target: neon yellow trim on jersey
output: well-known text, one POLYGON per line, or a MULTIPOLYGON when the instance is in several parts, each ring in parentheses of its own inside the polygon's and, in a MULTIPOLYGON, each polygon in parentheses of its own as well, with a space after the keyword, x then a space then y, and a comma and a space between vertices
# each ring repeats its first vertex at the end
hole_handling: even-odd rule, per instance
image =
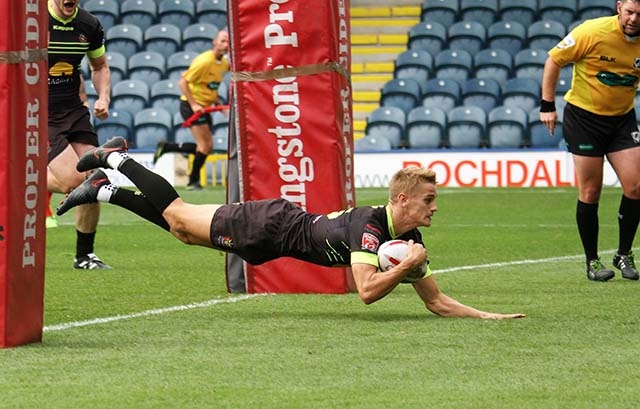
POLYGON ((98 58, 104 55, 106 51, 105 47, 103 44, 101 47, 95 50, 89 51, 88 50, 87 55, 88 57, 93 59, 98 58))
POLYGON ((557 65, 563 66, 574 62, 571 89, 565 94, 565 99, 572 104, 593 113, 608 116, 619 116, 628 112, 634 107, 634 99, 640 76, 640 38, 629 39, 621 30, 617 15, 587 20, 578 26, 557 45, 549 51, 549 55, 557 65))
POLYGON ((58 16, 55 12, 51 3, 47 1, 48 7, 48 11, 51 16, 55 19, 65 24, 66 24, 74 19, 77 15, 79 11, 77 6, 74 13, 69 19, 65 20, 58 16))
POLYGON ((351 265, 359 263, 372 265, 378 268, 379 264, 377 255, 375 254, 362 251, 356 251, 351 253, 351 265))
POLYGON ((386 205, 385 208, 388 226, 389 226, 389 232, 391 236, 391 237, 395 239, 398 235, 395 234, 395 232, 393 224, 391 209, 389 205, 386 205))

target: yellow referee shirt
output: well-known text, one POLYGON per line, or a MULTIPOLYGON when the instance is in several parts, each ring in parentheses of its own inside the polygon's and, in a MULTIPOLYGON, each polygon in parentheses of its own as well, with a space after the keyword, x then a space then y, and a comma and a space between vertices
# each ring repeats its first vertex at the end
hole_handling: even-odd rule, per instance
MULTIPOLYGON (((195 57, 188 69, 184 72, 182 76, 187 82, 190 90, 197 103, 204 107, 209 106, 218 102, 218 87, 229 68, 229 62, 225 57, 220 61, 216 60, 213 50, 208 50, 195 57)), ((182 96, 181 99, 186 101, 186 97, 182 96)))

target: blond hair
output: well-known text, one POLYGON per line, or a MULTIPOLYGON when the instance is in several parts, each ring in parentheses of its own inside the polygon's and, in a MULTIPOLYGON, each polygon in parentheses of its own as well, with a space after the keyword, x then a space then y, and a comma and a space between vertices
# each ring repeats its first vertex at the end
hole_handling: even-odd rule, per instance
POLYGON ((398 195, 403 192, 409 195, 412 194, 416 186, 424 183, 437 184, 435 171, 431 169, 427 169, 415 166, 411 166, 402 169, 395 173, 392 178, 389 185, 389 202, 394 203, 398 195))

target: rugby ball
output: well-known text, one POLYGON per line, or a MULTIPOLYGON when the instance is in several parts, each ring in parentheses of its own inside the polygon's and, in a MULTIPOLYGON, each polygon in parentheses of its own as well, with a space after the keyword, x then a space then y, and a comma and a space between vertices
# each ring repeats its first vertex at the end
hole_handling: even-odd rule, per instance
POLYGON ((378 255, 379 267, 381 271, 387 271, 396 266, 406 258, 408 251, 408 245, 406 241, 402 240, 391 240, 383 243, 378 250, 378 255))

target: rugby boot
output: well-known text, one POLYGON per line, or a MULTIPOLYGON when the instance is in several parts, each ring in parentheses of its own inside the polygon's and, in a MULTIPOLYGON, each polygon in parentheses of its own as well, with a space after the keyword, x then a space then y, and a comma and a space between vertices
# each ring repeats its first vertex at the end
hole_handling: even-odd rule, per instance
POLYGON ((83 172, 101 167, 109 168, 107 161, 108 155, 114 152, 128 152, 128 144, 125 138, 119 137, 114 137, 107 141, 103 145, 94 148, 86 152, 79 160, 76 166, 77 171, 83 172))
POLYGON ((620 270, 623 278, 631 280, 639 280, 639 273, 635 265, 633 252, 629 251, 626 255, 616 254, 613 259, 613 264, 616 268, 620 270))
POLYGON ((110 182, 106 174, 100 170, 96 170, 90 177, 68 194, 58 207, 56 211, 56 215, 62 215, 72 208, 79 205, 98 202, 97 198, 100 187, 110 182))
POLYGON ((586 273, 589 280, 596 281, 605 282, 609 280, 614 277, 615 273, 611 270, 607 269, 599 259, 593 259, 588 261, 586 273))

